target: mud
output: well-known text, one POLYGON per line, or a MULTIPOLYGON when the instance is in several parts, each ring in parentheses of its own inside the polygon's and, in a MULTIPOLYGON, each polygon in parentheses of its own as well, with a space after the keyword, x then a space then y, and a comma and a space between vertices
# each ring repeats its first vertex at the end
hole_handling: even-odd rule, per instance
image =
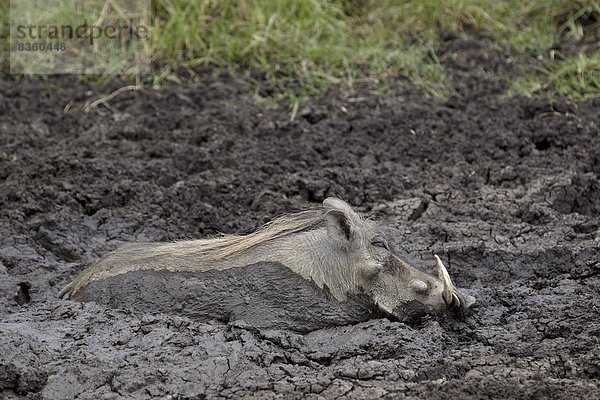
POLYGON ((513 69, 508 54, 477 41, 450 43, 442 60, 450 67, 457 92, 444 102, 399 85, 384 93, 358 85, 353 93, 330 92, 302 108, 295 119, 254 96, 251 87, 226 75, 206 76, 195 85, 127 92, 85 114, 84 105, 117 87, 95 88, 68 78, 0 82, 0 392, 6 399, 289 398, 600 398, 600 295, 600 98, 582 103, 501 97, 506 84, 497 74, 513 69), (400 229, 402 250, 427 272, 433 273, 433 253, 442 255, 456 285, 472 293, 478 300, 468 319, 430 318, 411 325, 379 318, 367 322, 301 334, 285 330, 258 329, 242 321, 202 323, 157 312, 116 310, 104 305, 58 300, 58 291, 94 260, 123 243, 205 237, 218 233, 248 233, 279 214, 318 202, 331 195, 342 197, 362 212, 400 229))

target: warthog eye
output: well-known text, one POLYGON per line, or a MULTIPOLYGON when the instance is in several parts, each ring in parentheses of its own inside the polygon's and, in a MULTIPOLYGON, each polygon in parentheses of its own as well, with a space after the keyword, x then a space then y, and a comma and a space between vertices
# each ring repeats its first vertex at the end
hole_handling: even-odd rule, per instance
POLYGON ((383 249, 389 250, 387 243, 385 241, 376 239, 377 240, 372 241, 371 244, 372 245, 376 247, 385 248, 383 249))

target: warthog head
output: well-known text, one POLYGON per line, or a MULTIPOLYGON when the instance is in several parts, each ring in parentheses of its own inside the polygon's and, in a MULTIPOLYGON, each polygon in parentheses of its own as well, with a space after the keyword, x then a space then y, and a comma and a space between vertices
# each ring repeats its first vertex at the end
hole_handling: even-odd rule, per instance
POLYGON ((412 266, 401 257, 395 247, 391 232, 373 222, 364 220, 346 203, 336 198, 327 198, 323 204, 326 210, 327 233, 337 244, 338 258, 348 259, 359 272, 358 281, 362 281, 362 286, 381 310, 401 320, 409 319, 426 313, 448 311, 462 315, 476 300, 471 296, 463 296, 454 286, 446 268, 438 256, 435 256, 437 277, 428 274, 412 266))

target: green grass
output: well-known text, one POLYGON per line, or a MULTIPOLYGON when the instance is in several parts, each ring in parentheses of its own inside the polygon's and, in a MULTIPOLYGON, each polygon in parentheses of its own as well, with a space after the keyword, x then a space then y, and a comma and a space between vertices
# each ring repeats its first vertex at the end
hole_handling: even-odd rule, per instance
POLYGON ((182 68, 192 72, 213 67, 226 68, 253 83, 259 94, 276 100, 287 99, 296 110, 301 100, 319 94, 333 86, 351 91, 358 83, 371 82, 375 88, 384 85, 387 79, 400 77, 423 89, 424 93, 438 97, 447 96, 452 87, 442 61, 438 58, 443 44, 442 38, 473 35, 486 37, 493 46, 510 47, 517 63, 522 65, 523 75, 512 79, 510 94, 551 96, 561 95, 575 100, 599 95, 598 70, 600 31, 600 0, 540 0, 533 2, 518 0, 404 0, 153 0, 152 38, 153 82, 159 84, 166 80, 182 81, 179 73, 182 68), (570 50, 560 54, 551 50, 562 44, 570 50))
POLYGON ((351 90, 357 81, 382 81, 391 76, 405 77, 431 95, 442 97, 448 93, 450 86, 445 71, 436 54, 442 35, 484 35, 494 43, 511 48, 537 65, 535 72, 516 79, 510 93, 560 95, 576 99, 596 95, 600 90, 597 84, 598 48, 590 54, 573 54, 561 61, 551 60, 547 57, 552 46, 560 42, 583 42, 600 29, 600 1, 542 0, 538 2, 474 0, 433 0, 411 1, 387 0, 342 0, 334 1, 312 0, 265 0, 215 1, 155 0, 154 57, 164 67, 157 80, 170 76, 178 67, 219 66, 228 68, 252 81, 266 83, 272 96, 296 99, 315 95, 334 85, 351 90), (550 60, 544 63, 537 62, 538 57, 550 60))
MULTIPOLYGON (((141 55, 150 53, 149 49, 142 47, 147 43, 140 40, 121 40, 100 35, 92 40, 88 37, 78 37, 78 31, 91 31, 82 24, 92 26, 96 25, 116 27, 124 26, 125 22, 137 17, 139 10, 126 8, 129 4, 113 7, 109 7, 115 0, 87 0, 78 4, 73 0, 56 0, 41 2, 37 5, 14 0, 10 4, 4 0, 0 10, 0 15, 5 17, 10 9, 10 24, 0 28, 0 35, 4 29, 12 30, 13 38, 10 65, 12 71, 17 71, 25 75, 62 73, 88 75, 96 74, 99 80, 114 78, 125 71, 131 75, 142 72, 137 68, 141 63, 128 60, 128 56, 137 56, 137 61, 141 59, 141 55), (40 46, 44 48, 14 50, 18 48, 17 43, 40 46), (69 27, 73 36, 71 40, 62 38, 64 27, 69 27), (49 26, 56 29, 54 39, 49 33, 49 26), (21 39, 16 28, 20 26, 21 39), (54 44, 56 48, 45 45, 54 44), (62 42, 63 48, 58 47, 62 42)), ((146 26, 151 21, 148 16, 146 26)), ((67 38, 69 33, 63 33, 67 38)))
POLYGON ((154 55, 157 60, 171 60, 172 65, 193 67, 214 65, 233 68, 235 72, 242 73, 249 77, 265 76, 275 94, 291 97, 316 95, 332 85, 340 85, 350 90, 357 80, 379 80, 391 75, 407 75, 431 94, 440 96, 446 92, 446 79, 443 68, 435 56, 433 47, 426 41, 408 43, 400 32, 395 32, 382 26, 370 26, 359 17, 349 17, 343 3, 309 0, 283 1, 279 0, 200 2, 189 2, 181 0, 157 0, 156 5, 157 16, 154 22, 154 55))
POLYGON ((9 70, 8 61, 9 43, 8 39, 10 30, 9 9, 9 3, 5 0, 0 0, 0 71, 9 70))
POLYGON ((520 77, 513 81, 510 89, 509 94, 542 95, 550 97, 560 96, 576 100, 585 100, 591 98, 600 96, 600 53, 596 51, 593 55, 588 56, 581 53, 574 57, 570 57, 560 61, 554 62, 545 67, 541 68, 536 73, 527 75, 520 77))

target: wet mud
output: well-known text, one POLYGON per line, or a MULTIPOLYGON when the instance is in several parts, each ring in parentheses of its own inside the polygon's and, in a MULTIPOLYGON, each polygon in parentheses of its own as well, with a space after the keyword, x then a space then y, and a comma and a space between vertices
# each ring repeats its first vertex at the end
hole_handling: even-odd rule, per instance
POLYGON ((246 84, 225 74, 207 75, 194 85, 126 92, 85 114, 85 104, 119 87, 95 88, 66 77, 15 81, 10 79, 0 82, 0 397, 9 399, 292 398, 464 398, 587 399, 600 397, 600 98, 577 104, 568 101, 502 97, 506 84, 497 73, 510 73, 509 55, 474 41, 451 44, 442 59, 451 69, 456 91, 446 100, 436 100, 400 85, 384 91, 358 85, 353 93, 330 92, 302 107, 292 122, 287 111, 273 109, 246 84), (122 310, 100 304, 58 300, 58 292, 90 263, 124 243, 208 237, 217 233, 248 233, 280 214, 322 202, 328 196, 339 196, 373 219, 381 219, 400 231, 397 245, 423 270, 434 273, 433 253, 442 256, 455 283, 478 299, 465 321, 450 317, 428 318, 408 324, 383 318, 301 334, 284 329, 260 329, 240 319, 204 323, 158 311, 122 310))

